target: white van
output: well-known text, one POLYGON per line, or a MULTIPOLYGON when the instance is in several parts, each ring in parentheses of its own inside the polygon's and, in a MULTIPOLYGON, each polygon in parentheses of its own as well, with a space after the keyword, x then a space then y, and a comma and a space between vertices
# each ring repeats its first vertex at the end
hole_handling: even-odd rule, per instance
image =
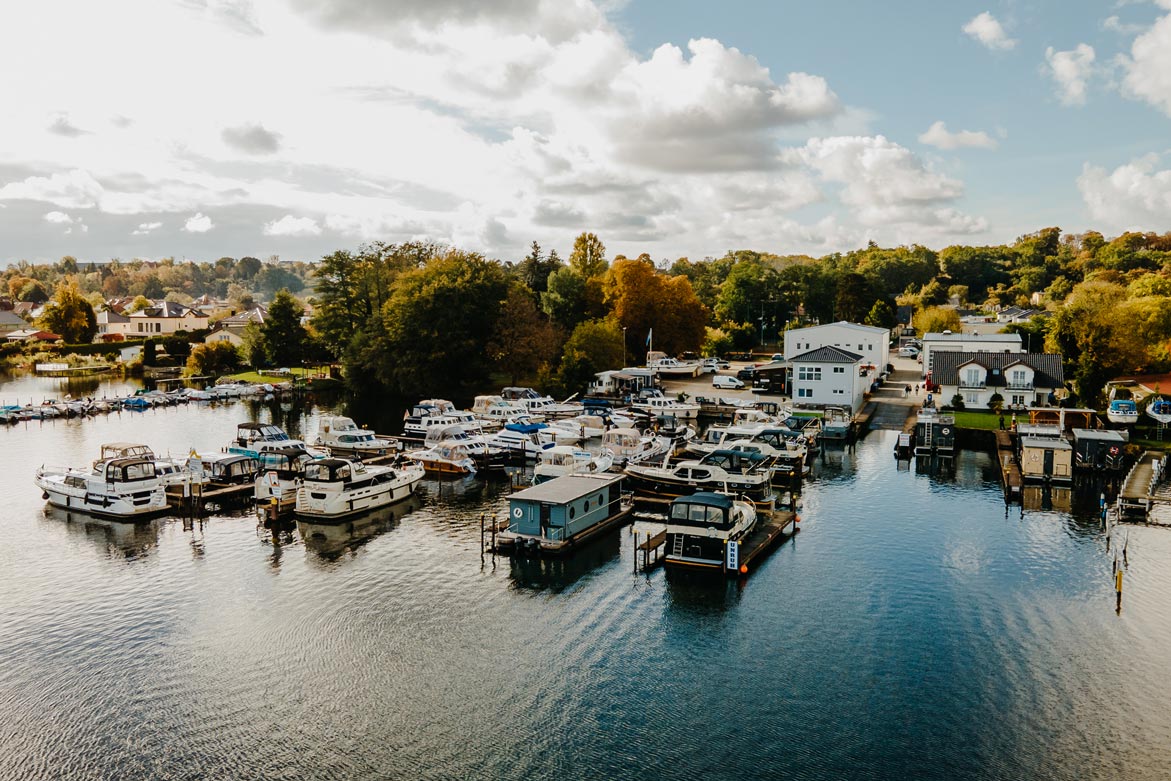
POLYGON ((729 375, 717 375, 713 377, 712 386, 716 388, 725 389, 741 389, 745 387, 745 383, 736 377, 729 375))

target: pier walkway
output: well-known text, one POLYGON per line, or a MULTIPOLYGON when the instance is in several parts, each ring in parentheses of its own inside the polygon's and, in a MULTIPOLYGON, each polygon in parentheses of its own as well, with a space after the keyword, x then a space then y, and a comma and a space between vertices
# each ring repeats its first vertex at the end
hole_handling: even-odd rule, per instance
POLYGON ((1154 517, 1161 522, 1164 518, 1171 524, 1171 486, 1166 481, 1166 459, 1163 454, 1155 451, 1146 451, 1134 465, 1127 475, 1117 498, 1117 505, 1121 516, 1141 515, 1148 522, 1154 517))
POLYGON ((875 405, 869 419, 869 429, 895 430, 902 432, 907 431, 907 422, 914 419, 915 410, 919 408, 925 399, 922 379, 916 370, 896 368, 881 387, 870 395, 871 402, 875 405), (913 391, 904 397, 904 389, 909 385, 913 391), (919 393, 914 392, 915 385, 919 385, 919 393))

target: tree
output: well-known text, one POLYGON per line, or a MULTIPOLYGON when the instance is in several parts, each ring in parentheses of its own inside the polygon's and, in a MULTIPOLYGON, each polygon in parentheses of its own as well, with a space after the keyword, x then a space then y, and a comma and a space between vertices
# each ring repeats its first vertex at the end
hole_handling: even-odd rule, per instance
POLYGON ((587 321, 579 324, 565 345, 558 374, 562 385, 567 393, 583 391, 598 372, 620 366, 624 351, 622 330, 613 319, 587 321))
POLYGON ((574 268, 565 265, 550 274, 547 280, 547 289, 541 297, 541 304, 543 311, 565 330, 571 331, 585 319, 589 308, 587 298, 586 279, 574 268))
POLYGON ((48 300, 49 295, 45 287, 40 281, 29 279, 21 288, 16 296, 19 301, 33 303, 43 303, 48 300))
POLYGON ((870 307, 867 302, 873 300, 871 288, 867 281, 866 277, 858 273, 846 273, 839 278, 835 303, 835 315, 838 320, 844 320, 850 322, 858 322, 864 319, 870 307))
MULTIPOLYGON (((606 283, 607 300, 611 304, 613 316, 619 325, 640 336, 654 330, 654 348, 670 353, 698 350, 705 336, 707 312, 694 293, 687 276, 668 276, 657 271, 653 265, 645 261, 619 258, 612 265, 606 283)), ((641 353, 646 342, 636 341, 633 345, 635 354, 641 353)))
POLYGON ((157 346, 153 338, 148 338, 143 342, 142 357, 143 366, 155 366, 157 363, 157 346))
POLYGON ((242 363, 240 354, 235 347, 229 341, 216 341, 197 345, 192 349, 186 363, 186 373, 190 376, 217 376, 237 370, 242 363))
POLYGON ((272 295, 283 289, 295 294, 303 290, 305 286, 301 278, 281 264, 282 265, 265 265, 256 278, 256 285, 260 291, 272 295))
POLYGON ((896 323, 896 314, 894 309, 889 302, 883 299, 880 299, 875 301, 864 321, 865 324, 878 327, 887 328, 893 328, 896 323))
POLYGON ((508 373, 511 385, 517 385, 521 376, 532 376, 555 359, 559 341, 557 330, 538 309, 526 287, 515 280, 509 288, 495 336, 488 348, 489 353, 500 369, 508 373))
POLYGON ((304 352, 307 335, 301 321, 304 311, 304 305, 295 299, 288 290, 282 289, 277 292, 269 306, 267 315, 260 327, 264 346, 264 355, 271 364, 284 367, 300 364, 304 358, 304 352))
POLYGON ((608 263, 605 254, 605 247, 594 233, 584 232, 575 239, 573 248, 569 258, 569 266, 576 271, 585 279, 600 276, 607 271, 608 263))
POLYGON ((80 291, 75 277, 69 277, 58 285, 53 301, 48 304, 38 322, 40 328, 59 335, 68 344, 91 343, 97 331, 97 320, 93 308, 80 291))
POLYGON ((515 267, 518 278, 538 297, 547 290, 547 283, 549 276, 563 265, 555 250, 551 251, 547 257, 542 255, 540 246, 535 240, 531 246, 531 252, 515 267))
POLYGON ((150 299, 143 295, 137 295, 128 308, 129 312, 133 313, 153 306, 153 303, 150 299))
POLYGON ((958 314, 955 309, 943 307, 929 307, 915 316, 915 327, 920 335, 927 333, 937 333, 947 330, 958 332, 962 329, 962 324, 958 314))
POLYGON ((235 265, 233 276, 237 279, 243 281, 248 281, 254 279, 261 270, 263 264, 260 260, 254 257, 242 257, 235 265))
POLYGON ((381 313, 381 328, 370 331, 347 352, 347 366, 355 365, 357 376, 372 377, 393 392, 406 397, 464 394, 485 384, 494 365, 484 345, 492 343, 504 312, 502 306, 508 295, 508 278, 500 265, 475 254, 451 249, 420 268, 401 275, 381 313))

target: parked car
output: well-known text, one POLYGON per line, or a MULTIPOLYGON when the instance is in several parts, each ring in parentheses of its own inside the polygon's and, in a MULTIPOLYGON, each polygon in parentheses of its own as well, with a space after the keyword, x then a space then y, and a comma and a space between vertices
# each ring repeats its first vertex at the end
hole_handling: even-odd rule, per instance
POLYGON ((775 353, 771 355, 771 361, 776 362, 780 361, 784 361, 784 355, 780 353, 775 353))
POLYGON ((745 387, 745 382, 738 378, 728 375, 716 375, 713 379, 712 383, 713 387, 723 389, 741 389, 745 387))
POLYGON ((914 358, 918 357, 920 352, 918 348, 911 346, 904 346, 898 350, 899 357, 914 358))
POLYGON ((705 358, 701 364, 700 373, 706 373, 715 374, 720 369, 718 359, 712 358, 705 358))
POLYGON ((737 372, 736 377, 741 380, 748 381, 752 381, 755 376, 756 370, 755 366, 750 366, 741 369, 737 372))

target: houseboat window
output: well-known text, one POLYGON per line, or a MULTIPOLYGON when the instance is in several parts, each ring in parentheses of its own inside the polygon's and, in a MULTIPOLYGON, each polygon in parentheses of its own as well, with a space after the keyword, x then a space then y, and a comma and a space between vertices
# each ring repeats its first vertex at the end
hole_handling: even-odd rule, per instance
POLYGON ((569 510, 569 515, 570 519, 574 519, 576 512, 576 508, 575 508, 571 506, 569 510))

